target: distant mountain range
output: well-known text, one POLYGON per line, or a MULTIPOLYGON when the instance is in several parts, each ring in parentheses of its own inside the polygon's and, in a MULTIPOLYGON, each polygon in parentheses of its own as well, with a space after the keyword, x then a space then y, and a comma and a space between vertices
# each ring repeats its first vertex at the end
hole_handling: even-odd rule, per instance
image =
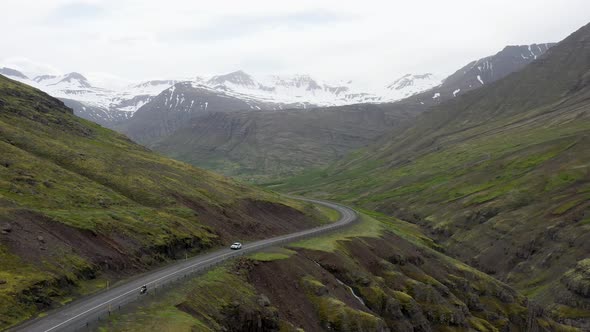
MULTIPOLYGON (((239 110, 254 109, 263 109, 306 108, 328 106, 336 106, 363 103, 391 102, 405 98, 440 84, 441 80, 432 74, 405 75, 377 91, 365 91, 353 85, 352 81, 330 83, 317 80, 307 75, 273 75, 256 78, 241 70, 208 78, 196 77, 192 79, 154 80, 136 83, 119 90, 114 90, 98 87, 81 74, 74 72, 63 75, 44 75, 29 77, 20 71, 10 68, 0 68, 0 74, 42 90, 62 100, 79 116, 109 127, 133 116, 136 111, 162 93, 173 95, 175 90, 164 92, 177 84, 182 84, 176 88, 185 93, 185 99, 168 109, 190 112, 225 108, 224 102, 215 106, 215 100, 242 100, 232 105, 239 106, 239 110), (207 96, 216 99, 212 101, 203 99, 203 92, 207 96)), ((163 105, 153 105, 150 107, 160 109, 163 105)), ((225 110, 235 110, 230 107, 225 110)))
POLYGON ((63 75, 42 75, 30 78, 21 72, 10 68, 0 68, 0 74, 39 89, 65 102, 67 106, 73 109, 76 115, 106 126, 119 122, 132 116, 134 112, 164 90, 178 82, 173 80, 158 80, 143 82, 129 86, 118 91, 97 87, 90 82, 86 77, 79 73, 74 72, 63 75))
MULTIPOLYGON (((289 109, 302 109, 360 104, 396 102, 415 104, 411 109, 417 114, 429 107, 491 83, 521 69, 549 49, 553 44, 534 44, 522 46, 508 46, 495 55, 471 62, 444 80, 433 74, 407 74, 376 91, 364 92, 354 86, 351 81, 332 83, 317 80, 307 75, 275 76, 255 77, 241 71, 206 78, 198 76, 188 80, 174 79, 139 82, 117 90, 98 87, 81 74, 74 72, 63 75, 45 75, 30 77, 20 71, 9 68, 0 68, 0 74, 40 89, 61 100, 79 116, 124 133, 141 144, 151 145, 168 137, 185 126, 195 126, 190 120, 202 114, 214 112, 253 111, 275 111, 289 109)), ((359 124, 359 128, 370 129, 370 125, 359 124)), ((207 125, 208 130, 225 127, 207 125)), ((204 117, 209 120, 219 120, 223 117, 204 117)))
MULTIPOLYGON (((353 150, 366 145, 439 103, 492 83, 524 67, 554 44, 525 46, 508 46, 497 54, 469 63, 441 83, 434 74, 414 75, 405 75, 384 88, 382 95, 397 96, 406 95, 410 97, 393 103, 370 103, 317 108, 304 114, 298 110, 283 112, 289 114, 271 114, 276 112, 267 112, 282 108, 302 108, 311 106, 304 103, 286 104, 260 103, 260 98, 250 99, 244 91, 260 90, 260 84, 243 73, 215 77, 208 83, 216 88, 208 88, 200 84, 179 83, 137 111, 135 115, 116 128, 133 139, 168 156, 233 176, 261 182, 296 174, 304 169, 324 166, 353 150), (227 114, 211 116, 207 113, 223 111, 227 114), (229 92, 214 98, 222 88, 229 92)), ((299 89, 313 88, 309 80, 302 79, 288 82, 299 89)))
MULTIPOLYGON (((380 88, 370 91, 356 87, 352 81, 338 82, 325 82, 306 75, 275 75, 256 77, 241 71, 206 78, 198 76, 191 79, 165 79, 140 82, 116 90, 99 87, 81 74, 74 72, 63 75, 44 75, 29 77, 22 72, 11 68, 0 68, 0 74, 40 89, 62 100, 79 116, 111 128, 133 117, 136 111, 145 106, 148 113, 166 109, 168 118, 171 112, 179 112, 184 119, 188 114, 204 111, 267 110, 278 110, 288 108, 306 109, 316 107, 339 106, 363 103, 378 103, 393 102, 415 96, 414 100, 426 105, 435 104, 499 79, 523 67, 542 54, 554 44, 534 44, 521 46, 509 46, 497 54, 470 63, 444 80, 433 74, 407 74, 380 88), (161 94, 177 98, 167 104, 165 98, 155 98, 161 94)), ((174 125, 161 134, 175 129, 174 125)), ((146 123, 142 118, 138 123, 146 123)))

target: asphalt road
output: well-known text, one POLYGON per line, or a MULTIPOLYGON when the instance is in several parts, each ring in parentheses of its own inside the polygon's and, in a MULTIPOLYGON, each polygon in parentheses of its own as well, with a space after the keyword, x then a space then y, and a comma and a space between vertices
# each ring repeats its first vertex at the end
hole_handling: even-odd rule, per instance
POLYGON ((297 199, 317 203, 337 210, 341 215, 340 220, 331 224, 298 232, 244 244, 241 250, 233 251, 229 249, 223 249, 190 258, 186 260, 173 263, 167 266, 148 273, 112 288, 87 297, 82 298, 54 311, 49 312, 46 316, 29 321, 10 330, 38 332, 84 330, 86 326, 93 325, 99 319, 104 319, 109 316, 109 311, 115 311, 131 302, 137 301, 141 298, 150 295, 139 295, 140 286, 147 285, 148 293, 157 291, 167 284, 208 269, 230 258, 261 250, 265 248, 319 235, 337 230, 353 223, 357 220, 357 215, 352 209, 333 203, 317 200, 291 197, 297 199))

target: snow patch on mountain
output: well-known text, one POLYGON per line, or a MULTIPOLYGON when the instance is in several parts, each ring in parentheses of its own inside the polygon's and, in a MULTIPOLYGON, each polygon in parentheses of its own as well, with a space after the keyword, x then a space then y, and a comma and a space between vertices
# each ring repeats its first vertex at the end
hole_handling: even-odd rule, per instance
POLYGON ((68 104, 75 109, 77 115, 87 118, 98 123, 115 122, 131 117, 136 110, 147 103, 164 90, 180 81, 173 80, 157 80, 138 83, 128 86, 117 91, 94 86, 84 75, 74 72, 63 75, 41 75, 31 78, 15 70, 7 68, 1 68, 0 73, 8 77, 39 89, 57 98, 70 101, 68 104))
MULTIPOLYGON (((417 75, 413 74, 404 75, 387 86, 371 91, 360 88, 351 81, 328 82, 315 79, 308 75, 271 75, 255 77, 241 70, 208 78, 202 77, 180 80, 151 80, 128 85, 121 88, 102 88, 93 83, 82 74, 74 72, 63 75, 41 75, 30 78, 21 72, 8 68, 0 68, 0 73, 11 78, 40 89, 53 96, 68 101, 76 114, 96 122, 106 125, 127 119, 133 116, 136 111, 168 90, 169 98, 173 98, 175 85, 182 82, 188 83, 195 89, 200 89, 213 95, 242 99, 252 110, 261 109, 260 104, 273 105, 270 109, 297 108, 304 109, 321 106, 337 106, 361 103, 372 103, 391 102, 402 99, 439 85, 441 81, 438 77, 430 73, 417 75)), ((184 112, 196 105, 200 108, 207 109, 208 105, 207 101, 192 101, 192 105, 185 103, 181 96, 177 99, 165 101, 169 110, 182 105, 184 112)), ((117 78, 118 83, 125 80, 117 78)))
POLYGON ((8 77, 12 77, 24 80, 27 80, 28 78, 26 75, 19 71, 14 69, 3 67, 4 68, 0 68, 0 74, 8 77))
POLYGON ((285 104, 300 104, 305 108, 309 106, 338 106, 359 103, 375 103, 396 101, 439 85, 442 81, 438 77, 430 73, 418 75, 409 74, 404 76, 385 87, 372 91, 360 88, 351 81, 330 82, 318 80, 308 75, 297 74, 293 75, 271 75, 259 77, 255 77, 242 71, 237 71, 228 74, 215 76, 205 81, 195 82, 202 88, 208 88, 225 93, 230 96, 259 102, 285 104))
POLYGON ((386 90, 381 93, 383 101, 395 101, 403 99, 438 86, 443 82, 441 78, 431 73, 427 73, 425 74, 407 74, 399 78, 392 83, 386 86, 386 90))
POLYGON ((484 85, 484 83, 481 77, 481 75, 477 75, 477 78, 479 82, 483 85, 484 85))
POLYGON ((366 92, 354 87, 351 81, 331 83, 317 80, 307 75, 271 75, 259 77, 255 77, 242 71, 238 71, 227 74, 215 76, 204 82, 199 82, 208 87, 228 94, 237 97, 256 100, 262 102, 285 104, 300 103, 304 105, 327 106, 333 106, 367 102, 380 102, 381 98, 375 94, 366 92))
POLYGON ((546 42, 545 44, 520 45, 513 45, 507 46, 499 52, 494 55, 485 57, 471 62, 443 80, 441 84, 431 89, 426 93, 419 95, 417 101, 422 102, 426 104, 443 102, 450 99, 499 80, 516 71, 520 70, 533 61, 539 58, 550 48, 555 44, 546 42))

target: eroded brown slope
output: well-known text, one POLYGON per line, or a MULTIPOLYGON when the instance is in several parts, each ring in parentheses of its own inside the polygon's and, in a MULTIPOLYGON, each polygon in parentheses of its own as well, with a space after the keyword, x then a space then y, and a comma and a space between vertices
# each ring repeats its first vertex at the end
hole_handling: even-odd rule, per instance
POLYGON ((413 226, 398 220, 377 216, 382 222, 364 215, 359 229, 343 234, 313 239, 296 244, 289 250, 278 248, 230 263, 207 273, 157 300, 146 303, 134 312, 118 315, 105 326, 114 331, 140 329, 148 326, 156 329, 218 331, 387 331, 575 331, 550 320, 541 309, 509 287, 478 271, 448 257, 432 249, 433 243, 413 226))

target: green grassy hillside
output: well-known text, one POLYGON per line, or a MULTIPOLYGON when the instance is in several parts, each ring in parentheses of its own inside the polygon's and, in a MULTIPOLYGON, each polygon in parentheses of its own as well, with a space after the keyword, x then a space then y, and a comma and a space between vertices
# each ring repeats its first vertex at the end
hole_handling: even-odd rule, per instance
POLYGON ((32 316, 39 311, 71 300, 73 296, 105 286, 107 280, 113 281, 174 258, 238 240, 249 240, 310 227, 318 223, 319 211, 309 205, 282 199, 275 194, 245 186, 223 177, 155 154, 119 134, 78 118, 59 101, 39 91, 0 76, 0 329, 32 316))
POLYGON ((549 307, 560 320, 588 326, 590 298, 583 285, 587 284, 584 260, 590 253, 590 24, 573 34, 523 70, 495 83, 455 99, 421 116, 414 125, 401 133, 392 133, 378 144, 357 152, 330 167, 281 182, 269 184, 272 188, 330 198, 377 210, 419 224, 429 231, 449 253, 494 276, 515 286, 536 301, 549 307))
POLYGON ((349 331, 576 331, 553 321, 523 296, 507 286, 480 272, 438 252, 433 242, 414 225, 395 219, 372 213, 362 215, 362 222, 348 231, 291 244, 289 249, 276 248, 228 263, 159 296, 154 296, 136 309, 119 313, 101 327, 105 330, 114 331, 147 330, 192 331, 349 331))

